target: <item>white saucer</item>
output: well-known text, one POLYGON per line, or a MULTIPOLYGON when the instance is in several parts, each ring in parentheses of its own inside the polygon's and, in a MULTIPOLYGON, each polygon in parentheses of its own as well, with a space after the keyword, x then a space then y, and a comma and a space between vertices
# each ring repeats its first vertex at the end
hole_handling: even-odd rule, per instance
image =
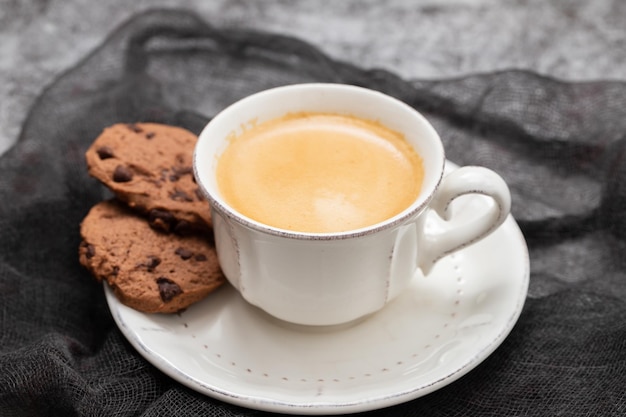
POLYGON ((509 333, 520 315, 527 293, 529 278, 529 259, 525 241, 514 219, 510 215, 505 223, 486 239, 441 260, 426 279, 418 273, 407 291, 379 312, 351 325, 340 328, 311 329, 287 325, 248 305, 231 286, 227 285, 178 315, 144 314, 122 305, 105 283, 106 298, 115 321, 130 343, 152 364, 177 381, 201 393, 231 403, 254 409, 295 414, 334 414, 358 412, 381 408, 408 401, 430 393, 456 380, 474 368, 497 348, 509 333))

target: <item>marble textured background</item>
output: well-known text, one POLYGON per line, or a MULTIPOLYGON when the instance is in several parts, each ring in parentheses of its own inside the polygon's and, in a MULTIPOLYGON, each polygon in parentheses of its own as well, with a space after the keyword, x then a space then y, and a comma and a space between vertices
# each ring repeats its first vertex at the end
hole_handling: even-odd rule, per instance
POLYGON ((345 0, 341 1, 319 0, 298 1, 276 0, 137 0, 130 2, 119 0, 96 1, 88 0, 0 0, 0 154, 18 138, 21 125, 35 99, 56 76, 73 65, 104 40, 115 27, 137 12, 156 7, 173 7, 193 9, 216 27, 246 27, 296 36, 317 46, 330 55, 366 68, 386 68, 408 79, 420 78, 437 79, 502 69, 523 68, 570 81, 601 79, 626 80, 626 2, 622 0, 503 0, 345 0))

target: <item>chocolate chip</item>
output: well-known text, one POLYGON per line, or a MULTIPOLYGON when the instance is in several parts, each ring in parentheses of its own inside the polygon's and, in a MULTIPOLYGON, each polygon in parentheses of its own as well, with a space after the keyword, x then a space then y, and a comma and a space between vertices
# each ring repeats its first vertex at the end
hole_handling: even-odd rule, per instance
POLYGON ((106 146, 100 146, 96 151, 100 159, 103 160, 108 159, 114 157, 114 153, 112 149, 110 147, 106 146))
POLYGON ((175 233, 182 236, 187 236, 193 234, 194 229, 190 222, 189 222, 185 220, 179 220, 175 225, 173 229, 174 233, 175 233))
POLYGON ((152 139, 156 134, 153 132, 150 132, 146 133, 145 137, 147 138, 145 139, 152 139))
POLYGON ((180 166, 176 167, 171 167, 172 172, 169 176, 170 181, 174 182, 179 180, 182 176, 193 173, 193 168, 189 166, 180 166))
POLYGON ((193 200, 185 191, 178 189, 180 188, 175 188, 173 192, 169 194, 170 199, 176 201, 193 202, 193 200))
POLYGON ((95 247, 92 245, 85 242, 84 245, 86 249, 86 251, 85 255, 87 259, 91 259, 96 253, 95 247))
POLYGON ((113 181, 118 182, 128 182, 132 180, 133 176, 133 174, 131 170, 127 167, 123 165, 118 165, 115 169, 113 175, 113 181))
POLYGON ((172 169, 176 174, 180 176, 193 173, 193 168, 189 166, 181 166, 177 167, 173 167, 172 169))
POLYGON ((169 232, 171 227, 168 223, 163 221, 162 219, 156 218, 149 222, 149 224, 153 229, 158 230, 164 232, 169 232))
POLYGON ((149 223, 153 228, 167 232, 169 232, 176 224, 176 220, 174 216, 169 212, 165 210, 161 209, 152 209, 148 214, 149 223))
POLYGON ((208 260, 207 259, 206 255, 202 254, 196 254, 194 257, 195 260, 199 262, 203 262, 208 260))
POLYGON ((143 129, 136 124, 134 123, 130 123, 126 126, 131 130, 136 133, 139 133, 143 132, 143 129))
POLYGON ((191 258, 193 256, 193 252, 187 249, 180 247, 175 250, 175 254, 179 255, 183 260, 187 260, 191 258))
POLYGON ((165 277, 160 277, 155 280, 159 289, 159 293, 161 298, 164 302, 168 302, 172 300, 176 296, 182 293, 183 291, 178 284, 171 280, 165 277))
POLYGON ((152 255, 147 256, 147 261, 142 265, 145 265, 149 272, 151 272, 161 263, 161 259, 159 257, 152 255))
POLYGON ((117 276, 119 272, 120 269, 119 266, 113 266, 111 274, 113 276, 117 276))

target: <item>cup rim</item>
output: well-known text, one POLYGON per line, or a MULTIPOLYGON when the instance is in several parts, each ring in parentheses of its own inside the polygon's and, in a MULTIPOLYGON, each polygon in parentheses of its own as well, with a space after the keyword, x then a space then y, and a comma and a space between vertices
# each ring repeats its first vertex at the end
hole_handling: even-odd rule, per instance
POLYGON ((243 98, 231 104, 216 114, 202 130, 194 149, 193 160, 193 170, 196 183, 212 208, 228 218, 250 229, 271 235, 298 240, 330 240, 358 238, 392 228, 416 216, 424 210, 431 200, 443 177, 446 159, 444 147, 438 134, 425 117, 412 107, 398 99, 375 90, 349 84, 327 83, 301 83, 275 87, 257 92, 243 98), (413 117, 417 119, 435 140, 433 144, 441 158, 438 167, 438 174, 429 185, 429 189, 423 189, 412 204, 396 215, 375 224, 361 228, 337 232, 304 232, 284 229, 264 224, 248 217, 238 212, 219 197, 213 194, 205 184, 202 178, 203 173, 207 170, 200 168, 200 153, 204 143, 212 139, 209 134, 213 126, 228 114, 236 111, 241 107, 263 95, 279 94, 287 90, 298 90, 312 89, 343 90, 351 90, 375 96, 394 105, 409 111, 413 117))

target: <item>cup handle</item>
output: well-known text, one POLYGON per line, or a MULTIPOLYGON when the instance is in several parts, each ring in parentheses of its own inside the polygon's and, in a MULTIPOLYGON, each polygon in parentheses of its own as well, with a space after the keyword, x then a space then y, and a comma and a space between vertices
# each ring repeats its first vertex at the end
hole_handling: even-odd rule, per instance
POLYGON ((493 232, 505 221, 510 211, 511 199, 509 188, 503 179, 493 171, 484 167, 472 166, 466 166, 458 169, 444 177, 429 206, 429 210, 434 212, 437 216, 421 215, 422 223, 420 228, 422 236, 417 240, 421 242, 419 250, 419 265, 424 275, 427 275, 438 260, 447 255, 479 241, 493 232), (461 216, 457 213, 452 213, 450 206, 453 200, 467 194, 477 194, 490 197, 493 203, 479 208, 468 206, 468 210, 476 212, 461 216))

